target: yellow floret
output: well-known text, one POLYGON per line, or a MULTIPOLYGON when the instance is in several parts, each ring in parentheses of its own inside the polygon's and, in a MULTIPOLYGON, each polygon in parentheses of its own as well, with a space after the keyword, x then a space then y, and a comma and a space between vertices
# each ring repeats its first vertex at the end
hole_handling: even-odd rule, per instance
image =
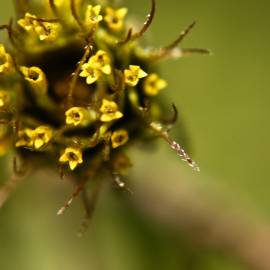
POLYGON ((148 74, 141 69, 140 66, 134 65, 130 65, 129 68, 124 71, 125 83, 130 86, 134 86, 133 87, 137 85, 140 79, 146 77, 148 74))
POLYGON ((73 147, 67 147, 64 152, 59 159, 60 162, 63 163, 68 163, 71 170, 74 170, 79 164, 83 163, 82 153, 81 149, 73 147))
POLYGON ((104 122, 109 122, 123 117, 123 114, 118 110, 118 106, 115 102, 104 99, 102 100, 102 104, 100 108, 100 111, 102 114, 100 118, 101 121, 104 122))

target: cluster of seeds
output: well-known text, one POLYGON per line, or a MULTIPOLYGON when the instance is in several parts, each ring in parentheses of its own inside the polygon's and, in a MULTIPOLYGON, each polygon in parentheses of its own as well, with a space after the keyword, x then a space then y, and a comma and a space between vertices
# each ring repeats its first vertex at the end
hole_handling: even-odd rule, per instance
MULTIPOLYGON (((49 0, 45 3, 31 7, 26 4, 19 6, 17 24, 14 28, 12 23, 0 27, 8 32, 12 49, 8 50, 4 45, 0 44, 0 135, 8 150, 15 146, 17 154, 26 162, 32 160, 53 161, 62 168, 62 172, 67 168, 74 172, 75 177, 88 179, 104 168, 108 168, 118 185, 119 175, 123 175, 131 164, 124 151, 125 145, 132 141, 160 137, 167 141, 180 157, 196 170, 199 169, 181 147, 169 137, 168 131, 177 117, 177 109, 173 106, 175 114, 172 121, 164 121, 162 109, 156 97, 162 89, 167 88, 167 83, 157 72, 156 64, 160 58, 178 57, 195 52, 207 53, 207 50, 197 49, 177 49, 178 45, 191 29, 194 24, 181 33, 178 39, 171 44, 159 50, 145 50, 140 44, 139 39, 146 32, 154 17, 156 5, 153 0, 151 10, 143 27, 136 32, 127 21, 128 8, 122 7, 91 5, 82 0, 58 1, 49 0), (37 15, 42 7, 44 11, 42 17, 37 15)), ((0 146, 0 154, 6 152, 0 146)), ((79 185, 78 190, 82 190, 84 186, 79 185)), ((119 186, 124 186, 121 181, 119 186)))

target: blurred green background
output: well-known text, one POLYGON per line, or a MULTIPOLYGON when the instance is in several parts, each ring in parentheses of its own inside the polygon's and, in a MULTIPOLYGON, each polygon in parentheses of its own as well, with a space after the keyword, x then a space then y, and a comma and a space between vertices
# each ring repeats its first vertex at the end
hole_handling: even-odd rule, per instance
MULTIPOLYGON (((146 34, 148 43, 158 47, 169 43, 193 20, 197 20, 197 26, 181 45, 185 47, 208 47, 214 52, 213 56, 194 56, 177 60, 162 62, 161 67, 163 75, 169 83, 169 88, 163 91, 161 95, 178 106, 189 138, 194 159, 199 163, 202 172, 198 174, 187 168, 164 143, 160 142, 160 148, 153 152, 142 152, 140 147, 131 151, 134 164, 130 181, 134 187, 135 194, 131 197, 107 188, 103 193, 89 229, 81 239, 77 237, 76 233, 84 213, 78 199, 62 217, 56 217, 56 211, 66 199, 72 188, 70 184, 59 181, 56 175, 54 179, 46 173, 28 178, 16 191, 8 202, 0 211, 0 269, 41 270, 45 269, 90 270, 188 269, 207 270, 270 269, 270 265, 261 268, 249 265, 250 256, 246 259, 233 244, 228 246, 226 240, 227 235, 213 240, 209 245, 203 238, 217 234, 204 230, 196 230, 196 225, 179 227, 171 226, 171 221, 151 214, 151 206, 147 196, 155 198, 155 190, 159 188, 164 192, 163 187, 170 186, 174 187, 176 198, 183 202, 184 221, 203 223, 206 213, 210 214, 207 220, 214 223, 225 212, 230 216, 231 209, 239 209, 231 217, 220 222, 225 234, 232 231, 234 226, 228 220, 236 221, 244 216, 243 230, 251 224, 259 224, 256 230, 260 232, 260 227, 269 232, 270 216, 269 150, 270 78, 269 29, 270 23, 269 16, 270 2, 265 0, 255 1, 219 1, 209 0, 201 1, 157 0, 157 12, 151 31, 146 34), (194 199, 198 212, 189 213, 193 208, 194 199), (137 184, 140 197, 136 192, 137 184), (204 207, 200 208, 200 200, 204 207)), ((132 1, 123 1, 129 7, 130 13, 135 14, 142 20, 149 9, 149 1, 144 0, 132 1)), ((12 1, 0 1, 0 23, 5 23, 12 13, 12 1)), ((173 133, 176 137, 182 127, 181 123, 174 128, 173 133)), ((180 211, 175 213, 175 217, 183 215, 180 211)), ((227 236, 235 238, 233 233, 227 236)))

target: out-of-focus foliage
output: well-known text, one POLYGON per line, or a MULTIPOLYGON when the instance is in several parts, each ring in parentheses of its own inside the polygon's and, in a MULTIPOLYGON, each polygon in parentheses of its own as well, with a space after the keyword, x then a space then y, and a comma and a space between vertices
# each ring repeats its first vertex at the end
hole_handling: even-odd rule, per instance
MULTIPOLYGON (((211 186, 220 187, 220 192, 225 191, 229 208, 236 201, 230 198, 238 198, 240 205, 244 199, 253 207, 253 211, 269 219, 270 213, 268 156, 269 144, 268 140, 269 126, 269 59, 269 2, 265 0, 259 2, 245 1, 180 1, 174 0, 166 1, 158 0, 157 15, 151 31, 146 37, 157 45, 167 44, 182 29, 194 19, 198 22, 196 29, 185 41, 184 46, 203 46, 211 48, 215 55, 211 57, 195 57, 162 64, 163 75, 170 81, 170 98, 181 108, 180 112, 185 122, 194 157, 201 166, 202 172, 198 177, 198 185, 208 187, 211 196, 211 186)), ((117 193, 104 192, 89 230, 81 240, 75 236, 82 214, 79 202, 75 203, 65 216, 57 218, 54 212, 65 199, 68 192, 66 185, 45 174, 41 182, 34 177, 25 181, 0 212, 0 269, 78 269, 130 270, 145 269, 188 269, 209 270, 214 269, 238 270, 245 269, 236 258, 232 258, 218 250, 204 248, 189 242, 181 235, 176 236, 163 225, 158 224, 150 219, 143 216, 131 204, 128 196, 117 193)), ((175 157, 168 149, 161 152, 135 153, 134 158, 139 164, 134 171, 134 181, 136 181, 136 170, 145 169, 152 161, 168 170, 162 177, 171 184, 170 179, 187 180, 182 178, 183 165, 176 170, 169 170, 171 162, 175 157)), ((132 13, 137 14, 143 19, 149 5, 148 0, 125 1, 132 13)), ((6 22, 11 14, 11 3, 2 1, 0 11, 1 23, 6 22)), ((148 172, 149 177, 156 166, 151 166, 148 172)), ((1 183, 5 181, 1 169, 1 183)), ((168 98, 168 93, 161 93, 164 97, 168 98)), ((177 126, 174 133, 177 137, 177 126)))

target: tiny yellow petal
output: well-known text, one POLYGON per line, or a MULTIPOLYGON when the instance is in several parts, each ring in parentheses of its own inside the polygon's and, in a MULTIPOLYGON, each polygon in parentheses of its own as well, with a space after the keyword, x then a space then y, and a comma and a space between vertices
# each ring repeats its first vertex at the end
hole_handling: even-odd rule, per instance
POLYGON ((100 120, 103 122, 109 122, 114 120, 119 119, 123 117, 123 114, 120 112, 116 112, 114 113, 102 114, 100 120))
POLYGON ((98 80, 98 79, 99 78, 95 77, 88 76, 86 80, 86 82, 88 85, 92 84, 98 80))
POLYGON ((99 5, 94 6, 90 5, 88 5, 85 14, 85 25, 91 27, 91 26, 96 25, 101 21, 102 21, 103 17, 104 16, 100 15, 101 10, 101 6, 99 5))
POLYGON ((93 7, 93 10, 95 14, 99 14, 101 10, 101 6, 99 5, 97 5, 93 7))
POLYGON ((140 69, 138 73, 138 77, 141 78, 143 78, 147 76, 148 74, 141 69, 140 69))
POLYGON ((125 8, 121 8, 117 10, 116 11, 117 17, 122 19, 127 15, 128 9, 124 7, 125 8))
POLYGON ((111 66, 110 65, 106 65, 102 68, 102 72, 108 75, 111 74, 111 66))
POLYGON ((34 142, 34 146, 37 150, 38 149, 42 146, 44 145, 44 141, 41 139, 36 139, 34 142))
POLYGON ((78 163, 77 161, 70 161, 69 164, 71 170, 73 170, 77 167, 78 163))

